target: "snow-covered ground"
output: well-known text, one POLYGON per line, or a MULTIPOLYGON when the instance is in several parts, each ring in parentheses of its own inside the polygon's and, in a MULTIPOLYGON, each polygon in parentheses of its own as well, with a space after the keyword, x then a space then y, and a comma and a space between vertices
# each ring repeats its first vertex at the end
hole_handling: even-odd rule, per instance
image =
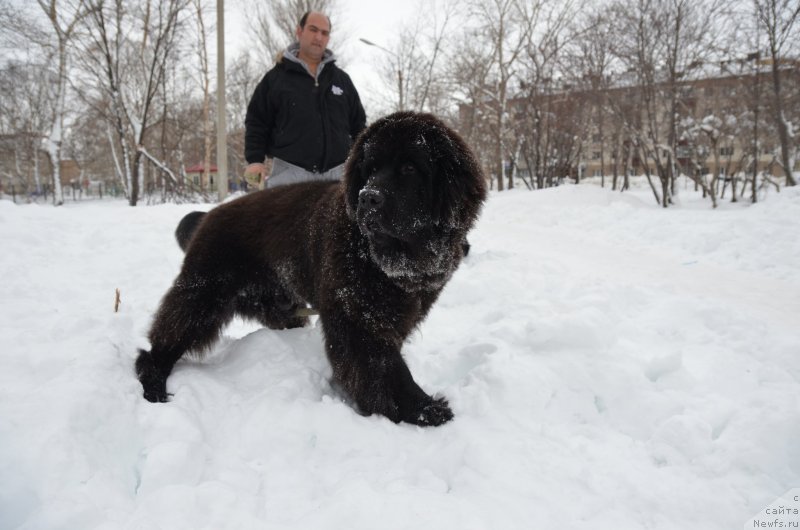
POLYGON ((277 332, 234 321, 210 359, 181 361, 168 382, 174 398, 168 405, 144 402, 132 368, 136 348, 145 346, 150 317, 178 270, 182 256, 171 235, 180 217, 198 206, 170 205, 130 208, 120 201, 68 202, 64 207, 0 204, 0 528, 47 529, 533 529, 740 529, 753 515, 800 482, 800 189, 787 189, 754 206, 724 204, 718 211, 683 189, 678 207, 659 209, 646 189, 624 195, 584 184, 531 193, 523 190, 492 194, 471 240, 472 252, 403 353, 422 388, 447 395, 457 417, 444 427, 425 429, 358 415, 331 390, 319 327, 277 332), (115 288, 121 290, 121 311, 113 313, 115 288))

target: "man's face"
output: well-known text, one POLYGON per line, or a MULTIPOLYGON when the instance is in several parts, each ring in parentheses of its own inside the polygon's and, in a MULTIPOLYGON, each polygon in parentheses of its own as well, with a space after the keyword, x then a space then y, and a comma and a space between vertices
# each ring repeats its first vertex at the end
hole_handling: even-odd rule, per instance
POLYGON ((327 18, 321 14, 311 13, 307 18, 306 23, 304 28, 297 27, 296 36, 300 46, 300 54, 301 58, 307 58, 319 62, 322 58, 330 37, 330 27, 327 18))

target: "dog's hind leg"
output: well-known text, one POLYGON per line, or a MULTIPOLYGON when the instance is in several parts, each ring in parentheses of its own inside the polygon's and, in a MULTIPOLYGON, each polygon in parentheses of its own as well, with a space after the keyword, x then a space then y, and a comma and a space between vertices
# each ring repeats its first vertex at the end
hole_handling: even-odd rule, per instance
POLYGON ((166 387, 166 381, 177 361, 188 351, 202 351, 211 346, 218 336, 221 329, 233 316, 233 300, 235 292, 231 281, 218 277, 203 277, 188 281, 182 273, 177 279, 162 301, 149 333, 151 351, 141 350, 135 364, 137 376, 143 387, 145 399, 152 402, 165 402, 168 398, 166 387))

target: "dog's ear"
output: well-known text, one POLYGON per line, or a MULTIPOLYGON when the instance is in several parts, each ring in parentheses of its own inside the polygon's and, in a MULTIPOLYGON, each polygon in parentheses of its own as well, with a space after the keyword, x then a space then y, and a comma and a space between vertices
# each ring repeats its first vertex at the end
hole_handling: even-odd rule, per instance
POLYGON ((463 231, 469 230, 477 218, 487 194, 485 176, 472 151, 458 134, 436 118, 435 131, 434 152, 439 154, 437 161, 437 173, 434 184, 435 209, 441 223, 463 231))
POLYGON ((363 168, 364 158, 364 150, 371 128, 368 128, 360 133, 351 149, 345 167, 344 178, 346 210, 348 215, 351 219, 355 219, 358 202, 359 194, 361 190, 365 185, 363 168))

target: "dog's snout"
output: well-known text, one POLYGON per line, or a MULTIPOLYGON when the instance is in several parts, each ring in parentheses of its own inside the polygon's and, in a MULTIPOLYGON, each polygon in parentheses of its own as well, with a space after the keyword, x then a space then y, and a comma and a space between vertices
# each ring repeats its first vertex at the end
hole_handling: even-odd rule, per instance
POLYGON ((360 191, 359 196, 359 205, 361 208, 374 209, 380 208, 385 202, 385 196, 381 191, 369 188, 365 188, 360 191))

